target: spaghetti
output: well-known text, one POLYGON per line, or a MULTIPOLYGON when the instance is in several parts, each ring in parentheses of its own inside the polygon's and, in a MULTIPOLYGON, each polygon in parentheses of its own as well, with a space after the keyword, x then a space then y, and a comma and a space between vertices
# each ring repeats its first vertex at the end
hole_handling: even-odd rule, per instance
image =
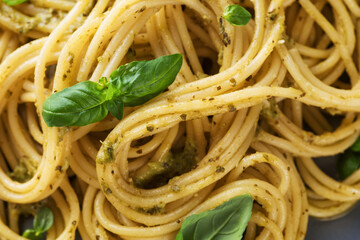
POLYGON ((255 0, 251 1, 199 0, 100 0, 49 0, 45 1, 32 1, 12 7, 0 2, 0 85, 0 138, 0 235, 2 239, 22 239, 18 223, 21 215, 34 214, 40 206, 46 205, 52 209, 55 218, 54 225, 47 233, 47 239, 75 239, 76 229, 83 239, 174 239, 184 219, 189 215, 211 209, 236 196, 248 193, 254 198, 253 212, 243 239, 304 239, 309 215, 321 218, 332 218, 347 212, 360 197, 360 170, 342 182, 332 179, 317 167, 312 158, 339 154, 351 146, 359 136, 360 86, 359 80, 360 48, 360 9, 355 0, 298 0, 255 0), (97 81, 103 76, 107 77, 120 65, 137 60, 147 60, 180 52, 185 60, 175 81, 167 91, 140 107, 127 107, 121 121, 109 116, 100 122, 81 127, 47 127, 41 116, 43 102, 50 94, 83 81, 97 81), (247 26, 235 27, 222 19, 222 13, 229 4, 241 4, 254 14, 247 26), (163 170, 175 156, 193 165, 186 171, 168 177, 163 170), (327 119, 339 118, 340 124, 335 125, 327 119))

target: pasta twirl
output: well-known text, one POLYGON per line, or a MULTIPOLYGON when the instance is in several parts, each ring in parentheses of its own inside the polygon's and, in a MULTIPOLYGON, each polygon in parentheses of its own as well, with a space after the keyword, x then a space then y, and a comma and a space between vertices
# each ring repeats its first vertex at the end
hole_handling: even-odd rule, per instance
POLYGON ((83 239, 174 239, 184 219, 189 215, 211 209, 236 196, 248 193, 254 198, 253 212, 243 239, 304 239, 309 215, 321 218, 334 218, 347 212, 360 197, 359 170, 341 182, 326 175, 315 164, 313 158, 337 155, 351 146, 359 136, 360 123, 359 42, 359 5, 353 0, 284 1, 280 0, 227 1, 223 0, 101 0, 50 0, 46 1, 32 1, 12 7, 0 2, 0 112, 1 116, 0 127, 0 239, 22 239, 18 223, 21 216, 35 213, 40 206, 46 205, 52 209, 55 217, 54 226, 47 232, 46 239, 74 239, 77 229, 83 239), (134 61, 147 60, 175 53, 183 54, 183 65, 174 83, 161 95, 138 107, 126 107, 121 122, 110 115, 101 121, 81 127, 48 127, 41 116, 43 101, 52 94, 82 81, 97 81, 102 77, 107 77, 121 65, 134 61), (228 4, 240 4, 253 14, 248 25, 235 27, 221 17, 228 4), (174 162, 187 170, 170 169, 174 162))

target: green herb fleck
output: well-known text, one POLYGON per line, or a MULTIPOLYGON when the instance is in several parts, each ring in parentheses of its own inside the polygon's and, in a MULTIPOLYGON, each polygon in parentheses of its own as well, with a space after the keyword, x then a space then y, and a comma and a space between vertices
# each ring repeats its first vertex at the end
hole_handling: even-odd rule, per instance
POLYGON ((146 127, 147 131, 152 132, 154 129, 155 128, 151 125, 147 125, 146 127))
POLYGON ((144 213, 152 215, 161 214, 165 213, 165 206, 164 204, 160 204, 158 205, 154 205, 154 207, 150 208, 136 208, 135 210, 141 213, 144 213))
POLYGON ((216 169, 216 173, 220 173, 225 171, 225 168, 221 166, 217 166, 216 169))
POLYGON ((236 107, 232 104, 229 104, 228 107, 229 112, 233 112, 236 111, 236 107))

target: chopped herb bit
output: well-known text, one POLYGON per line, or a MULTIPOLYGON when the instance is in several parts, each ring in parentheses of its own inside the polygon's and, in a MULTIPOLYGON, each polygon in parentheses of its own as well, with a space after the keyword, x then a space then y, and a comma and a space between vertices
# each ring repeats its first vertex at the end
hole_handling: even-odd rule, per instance
POLYGON ((180 192, 181 189, 180 188, 178 185, 173 185, 172 188, 173 191, 176 192, 180 192))
POLYGON ((232 104, 229 104, 228 106, 229 112, 233 112, 236 111, 236 107, 232 104))
POLYGON ((187 118, 187 114, 181 114, 180 117, 184 122, 187 118))
POLYGON ((146 127, 147 131, 152 132, 154 129, 155 128, 151 125, 147 125, 146 127))
POLYGON ((153 206, 155 207, 149 208, 136 208, 137 211, 142 213, 146 213, 151 215, 160 214, 165 212, 165 206, 164 204, 160 204, 158 205, 153 206))
POLYGON ((225 168, 221 166, 217 166, 216 168, 216 172, 219 173, 226 171, 225 170, 225 168))

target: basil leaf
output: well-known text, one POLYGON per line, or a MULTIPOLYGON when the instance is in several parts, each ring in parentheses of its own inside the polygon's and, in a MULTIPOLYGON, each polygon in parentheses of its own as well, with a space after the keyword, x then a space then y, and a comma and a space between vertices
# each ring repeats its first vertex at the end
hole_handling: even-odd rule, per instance
POLYGON ((182 65, 182 54, 174 54, 165 56, 149 61, 142 61, 132 62, 126 65, 121 66, 112 73, 109 81, 103 76, 98 83, 88 81, 79 83, 72 86, 52 95, 44 101, 42 114, 45 122, 49 127, 76 126, 82 126, 102 120, 109 112, 120 120, 123 116, 124 106, 136 106, 144 103, 164 91, 175 79, 182 65))
POLYGON ((228 5, 225 10, 223 14, 223 17, 231 24, 237 26, 245 25, 249 22, 251 18, 251 14, 244 8, 238 5, 228 5))
POLYGON ((115 87, 119 92, 118 93, 122 100, 125 106, 135 106, 140 105, 151 99, 164 91, 167 87, 173 83, 182 65, 182 54, 172 54, 174 55, 163 56, 153 60, 147 61, 135 61, 120 67, 111 74, 109 83, 115 87))
POLYGON ((53 214, 50 208, 46 207, 41 207, 34 219, 34 229, 39 232, 45 232, 49 229, 50 229, 53 224, 54 219, 53 214))
POLYGON ((22 236, 29 239, 34 240, 38 240, 42 238, 43 233, 50 229, 53 224, 54 220, 53 214, 50 208, 46 207, 41 207, 43 208, 40 208, 35 217, 33 223, 33 229, 29 229, 25 230, 22 236))
POLYGON ((121 120, 123 116, 124 108, 124 104, 120 98, 119 98, 107 102, 107 107, 110 113, 119 120, 121 120))
POLYGON ((102 120, 108 114, 108 110, 106 107, 106 101, 112 98, 108 91, 104 91, 105 87, 97 83, 89 81, 77 83, 73 86, 51 95, 44 101, 42 114, 45 122, 49 127, 55 126, 59 127, 64 126, 82 126, 102 120))
POLYGON ((344 180, 357 170, 360 166, 360 153, 358 153, 354 152, 349 149, 348 150, 347 149, 343 155, 342 153, 337 161, 337 168, 340 179, 344 180))
POLYGON ((42 235, 42 233, 40 233, 33 229, 27 229, 27 231, 26 229, 22 235, 25 238, 32 240, 37 240, 41 239, 42 235))
POLYGON ((360 152, 360 135, 355 142, 351 147, 351 150, 355 152, 360 152))
POLYGON ((10 6, 12 6, 20 4, 27 1, 28 0, 3 0, 4 3, 10 6))
POLYGON ((233 198, 214 209, 190 216, 185 219, 176 237, 176 240, 197 240, 201 239, 212 240, 223 240, 242 239, 243 233, 245 230, 250 219, 252 212, 253 201, 251 195, 245 194, 233 198))

